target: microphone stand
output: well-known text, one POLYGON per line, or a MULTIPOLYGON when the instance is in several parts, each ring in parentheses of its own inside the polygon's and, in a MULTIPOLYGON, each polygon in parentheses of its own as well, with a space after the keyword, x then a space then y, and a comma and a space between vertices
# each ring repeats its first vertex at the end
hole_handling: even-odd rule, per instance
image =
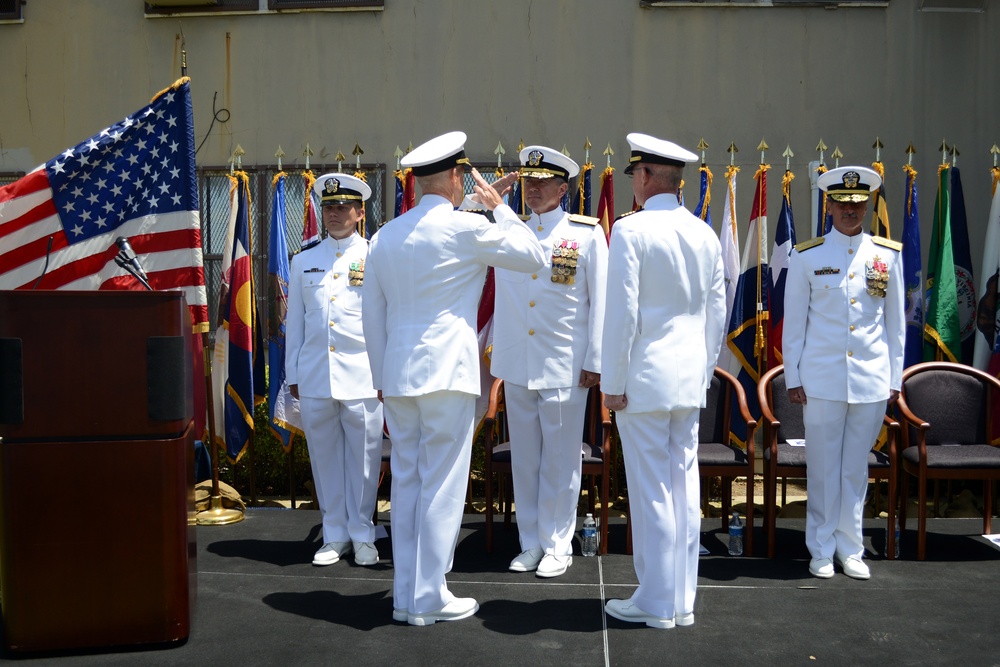
POLYGON ((132 267, 129 260, 125 256, 124 252, 119 252, 114 258, 117 265, 122 268, 131 275, 144 286, 147 290, 152 291, 151 287, 147 280, 132 267))

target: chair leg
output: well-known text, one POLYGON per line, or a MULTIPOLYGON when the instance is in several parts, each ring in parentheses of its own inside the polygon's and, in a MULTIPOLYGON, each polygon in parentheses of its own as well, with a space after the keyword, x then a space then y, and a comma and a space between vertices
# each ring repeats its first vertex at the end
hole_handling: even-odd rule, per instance
POLYGON ((514 498, 512 484, 512 477, 505 474, 504 479, 505 492, 504 517, 504 525, 506 531, 510 529, 514 498))
POLYGON ((775 554, 776 511, 777 479, 769 480, 765 479, 765 527, 767 534, 767 558, 774 558, 775 554))
POLYGON ((984 526, 984 534, 992 534, 991 528, 992 508, 992 489, 993 485, 992 480, 984 480, 984 497, 983 504, 984 526))
POLYGON ((493 547, 493 505, 494 499, 493 476, 492 471, 487 469, 485 476, 485 516, 486 538, 486 547, 487 553, 492 553, 493 547))
POLYGON ((746 488, 746 517, 744 531, 744 535, 746 551, 746 556, 753 556, 754 510, 753 497, 754 499, 754 476, 750 475, 747 479, 746 488))
POLYGON ((927 509, 926 505, 927 499, 927 480, 922 476, 918 478, 918 560, 925 560, 926 534, 926 517, 927 509))

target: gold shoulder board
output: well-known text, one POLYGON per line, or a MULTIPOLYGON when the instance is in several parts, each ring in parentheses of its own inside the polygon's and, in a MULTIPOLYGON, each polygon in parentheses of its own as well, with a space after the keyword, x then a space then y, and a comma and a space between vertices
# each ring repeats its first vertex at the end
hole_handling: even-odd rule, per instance
POLYGON ((592 226, 599 224, 600 218, 578 214, 572 214, 568 216, 571 222, 583 224, 587 225, 592 226))
POLYGON ((807 241, 794 245, 796 251, 801 253, 811 248, 816 247, 823 244, 825 240, 825 237, 817 237, 807 241))
POLYGON ((642 210, 643 209, 637 209, 639 210, 629 211, 627 212, 622 214, 615 218, 615 221, 617 221, 627 217, 633 214, 642 210))
POLYGON ((903 246, 901 242, 894 241, 888 238, 877 236, 872 237, 873 242, 881 246, 886 247, 898 252, 902 250, 903 246))

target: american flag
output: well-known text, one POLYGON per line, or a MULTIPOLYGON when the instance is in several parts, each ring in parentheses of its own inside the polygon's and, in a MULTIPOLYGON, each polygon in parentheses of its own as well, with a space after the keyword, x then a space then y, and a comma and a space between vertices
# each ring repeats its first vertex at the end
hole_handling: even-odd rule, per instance
POLYGON ((194 152, 194 137, 189 78, 184 77, 157 95, 147 106, 52 159, 15 182, 0 188, 0 289, 53 289, 70 290, 141 289, 137 282, 115 263, 118 236, 128 238, 154 289, 183 289, 190 308, 195 331, 208 331, 208 310, 204 278, 194 152))

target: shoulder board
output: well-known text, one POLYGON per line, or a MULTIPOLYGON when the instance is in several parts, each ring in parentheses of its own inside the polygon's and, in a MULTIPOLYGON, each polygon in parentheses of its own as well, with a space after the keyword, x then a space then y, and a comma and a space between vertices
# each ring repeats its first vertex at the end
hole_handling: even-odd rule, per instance
POLYGON ((600 223, 600 218, 578 214, 570 214, 568 217, 571 222, 583 224, 591 226, 594 226, 600 223))
POLYGON ((891 249, 898 252, 902 250, 903 246, 901 242, 894 241, 890 239, 884 237, 876 236, 872 236, 872 241, 877 244, 891 249))
POLYGON ((823 244, 825 240, 825 237, 817 237, 807 241, 794 245, 796 251, 801 253, 811 248, 816 247, 823 244))
POLYGON ((531 215, 527 215, 519 214, 518 217, 522 222, 526 222, 531 219, 531 215))
POLYGON ((633 211, 629 211, 615 218, 615 221, 617 221, 638 212, 642 210, 643 209, 638 209, 633 211))
POLYGON ((321 240, 316 240, 304 246, 300 249, 300 252, 304 252, 311 249, 315 248, 321 244, 321 240))

